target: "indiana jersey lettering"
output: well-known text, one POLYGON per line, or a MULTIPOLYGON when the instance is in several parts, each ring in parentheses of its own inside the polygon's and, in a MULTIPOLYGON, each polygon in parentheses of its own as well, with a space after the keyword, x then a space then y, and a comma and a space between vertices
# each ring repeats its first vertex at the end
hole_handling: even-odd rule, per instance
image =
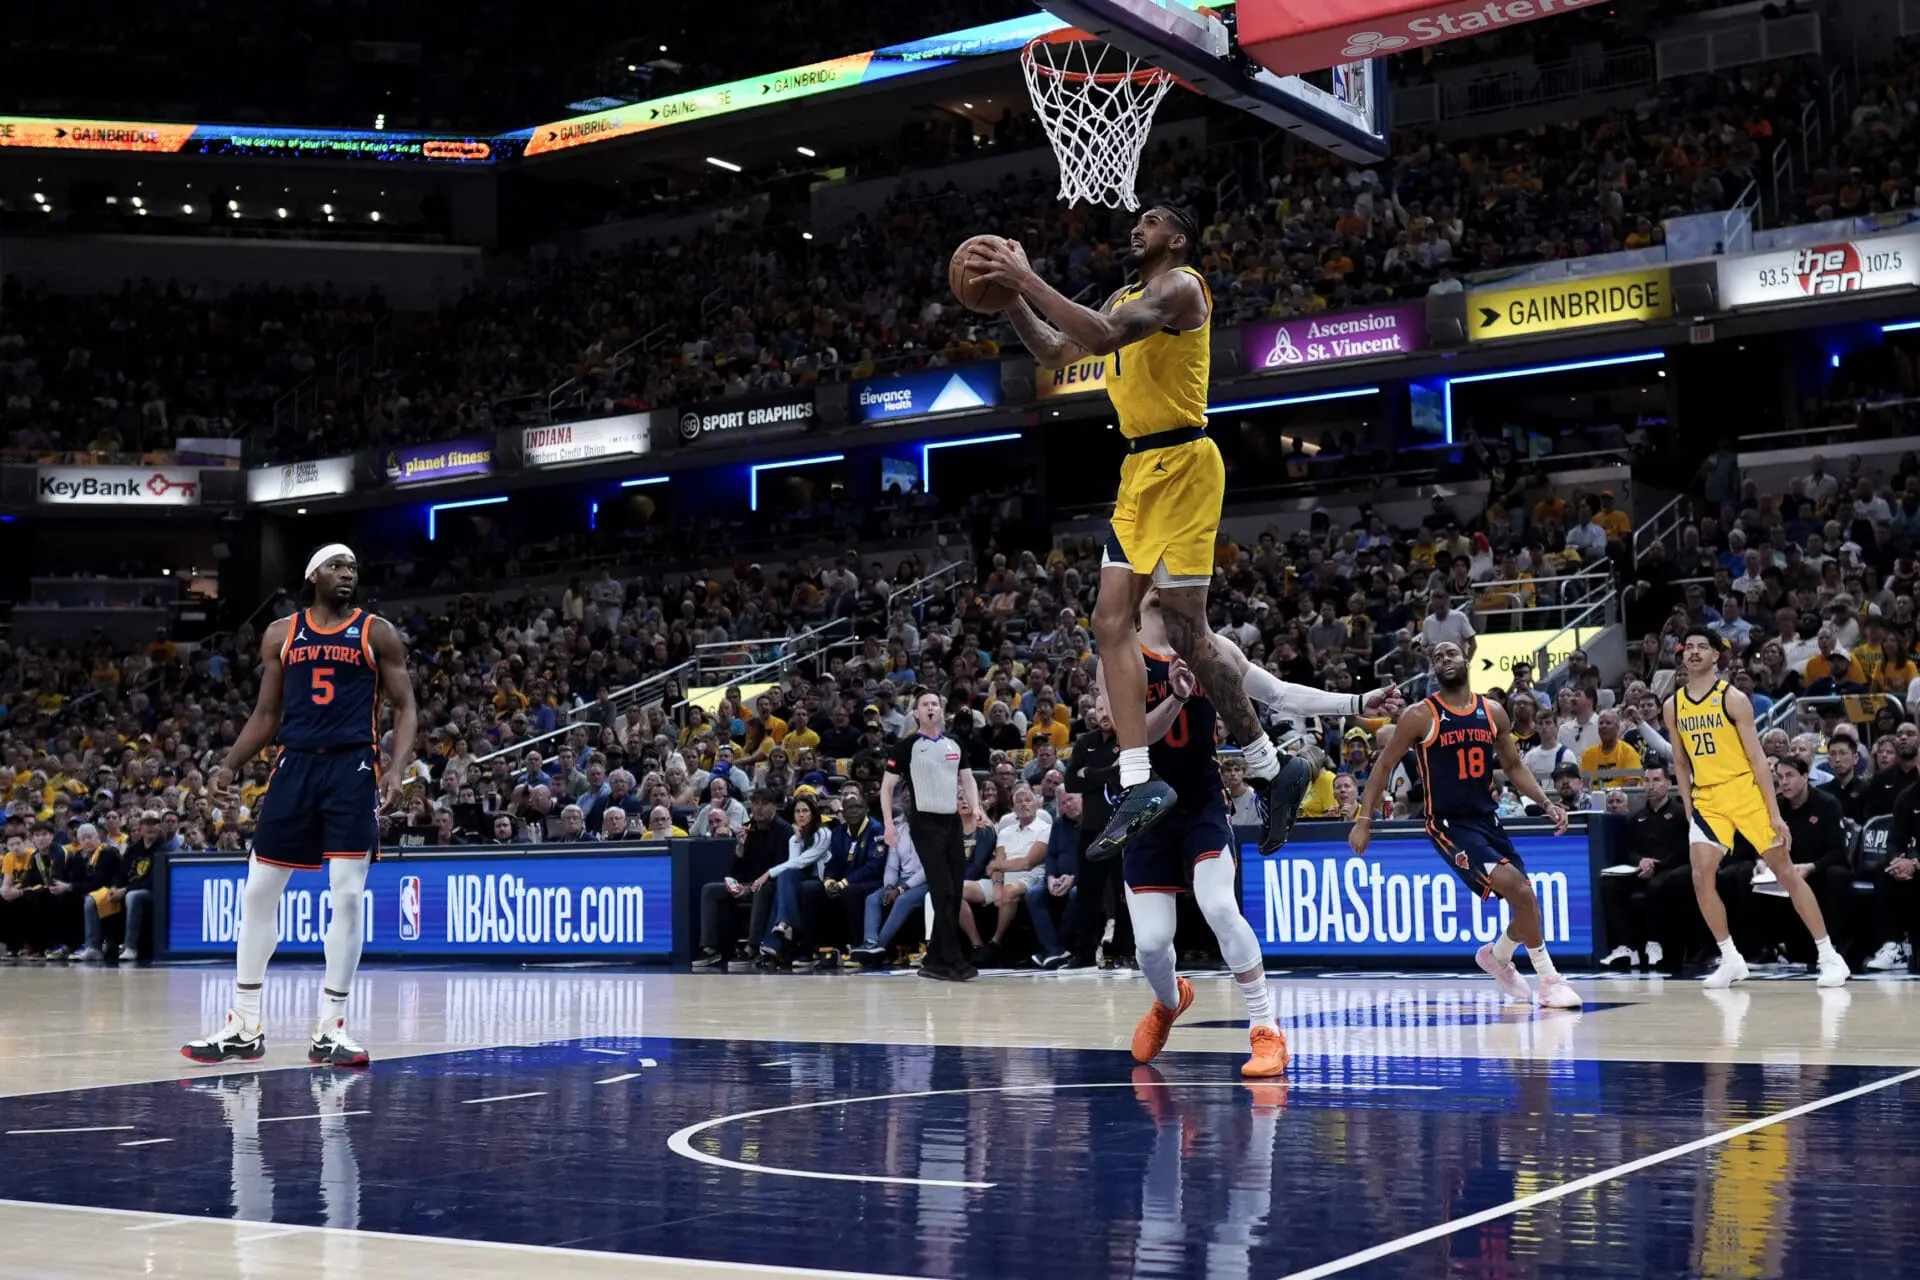
POLYGON ((319 626, 307 610, 291 616, 281 652, 283 675, 281 738, 287 748, 299 750, 318 750, 355 745, 374 745, 378 740, 378 701, 379 679, 371 642, 372 615, 357 609, 348 618, 331 629, 319 626))
POLYGON ((1433 718, 1433 726, 1420 744, 1419 766, 1425 791, 1427 817, 1476 816, 1498 812, 1493 789, 1493 771, 1497 766, 1494 729, 1483 698, 1476 694, 1467 710, 1455 710, 1433 695, 1425 700, 1433 718))
MULTIPOLYGON (((1204 427, 1210 374, 1210 337, 1212 301, 1203 276, 1195 269, 1183 266, 1175 269, 1195 276, 1207 298, 1208 318, 1191 331, 1166 328, 1118 350, 1111 359, 1105 383, 1123 435, 1132 438, 1187 427, 1204 427)), ((1121 290, 1107 304, 1108 313, 1143 295, 1146 286, 1138 282, 1121 290)))
POLYGON ((1709 787, 1752 778, 1752 772, 1737 727, 1726 710, 1727 681, 1720 680, 1699 700, 1694 700, 1684 685, 1676 689, 1674 695, 1674 718, 1680 749, 1686 753, 1695 788, 1709 787))

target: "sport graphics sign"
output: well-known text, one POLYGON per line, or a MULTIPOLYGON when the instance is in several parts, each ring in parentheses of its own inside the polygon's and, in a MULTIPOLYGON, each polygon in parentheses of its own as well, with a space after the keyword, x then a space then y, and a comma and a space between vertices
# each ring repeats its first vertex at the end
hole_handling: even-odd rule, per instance
POLYGON ((811 393, 806 392, 752 401, 723 400, 684 409, 679 413, 677 431, 683 444, 696 444, 716 439, 756 439, 805 431, 816 421, 816 407, 811 393))
POLYGON ((1634 321, 1649 322, 1671 318, 1673 306, 1668 269, 1661 267, 1583 278, 1566 278, 1543 284, 1469 291, 1466 298, 1468 336, 1475 341, 1520 337, 1634 321))
POLYGON ((522 456, 526 467, 543 467, 610 458, 635 456, 646 453, 650 449, 649 415, 643 413, 581 422, 528 428, 523 431, 522 456))
POLYGON ((872 379, 851 384, 849 395, 849 417, 855 423, 933 415, 994 406, 1001 402, 999 366, 994 362, 886 378, 872 379))
MULTIPOLYGON (((1243 907, 1267 957, 1343 957, 1388 962, 1417 957, 1457 958, 1492 940, 1511 919, 1505 903, 1479 899, 1439 856, 1417 825, 1380 824, 1365 856, 1354 856, 1344 841, 1345 825, 1325 824, 1326 837, 1304 825, 1282 852, 1264 860, 1251 844, 1242 850, 1243 907)), ((1547 943, 1580 957, 1592 953, 1594 903, 1588 838, 1577 828, 1565 836, 1512 836, 1540 902, 1547 943)))
POLYGON ((1427 339, 1425 303, 1413 303, 1396 306, 1343 312, 1247 326, 1242 330, 1242 356, 1247 369, 1285 369, 1404 354, 1426 347, 1427 339))
POLYGON ((390 484, 403 485, 426 483, 460 477, 489 475, 493 471, 492 442, 485 438, 466 438, 425 445, 402 446, 390 451, 385 459, 385 473, 390 484))
POLYGON ((82 467, 42 466, 37 469, 37 502, 49 505, 107 505, 141 507, 190 506, 200 504, 200 471, 173 467, 82 467))
POLYGON ((1920 284, 1920 235, 1891 235, 1856 241, 1809 246, 1790 250, 1725 258, 1716 264, 1720 305, 1727 310, 1773 303, 1788 303, 1920 284))
MULTIPOLYGON (((479 958, 531 955, 616 956, 667 956, 673 947, 672 858, 662 847, 658 852, 603 856, 404 856, 374 863, 362 898, 363 941, 370 955, 479 958)), ((248 864, 234 859, 175 858, 169 863, 167 945, 170 956, 234 954, 248 864)), ((299 876, 290 881, 280 900, 276 926, 280 953, 320 954, 334 907, 325 876, 299 876)))
POLYGON ((351 455, 253 469, 248 473, 247 494, 249 503, 265 504, 347 494, 354 489, 353 460, 351 455))
POLYGON ((1236 7, 1239 44, 1258 61, 1280 75, 1304 74, 1345 63, 1422 49, 1439 43, 1503 30, 1516 24, 1590 7, 1602 0, 1459 0, 1437 4, 1430 0, 1317 0, 1314 4, 1242 3, 1236 7))

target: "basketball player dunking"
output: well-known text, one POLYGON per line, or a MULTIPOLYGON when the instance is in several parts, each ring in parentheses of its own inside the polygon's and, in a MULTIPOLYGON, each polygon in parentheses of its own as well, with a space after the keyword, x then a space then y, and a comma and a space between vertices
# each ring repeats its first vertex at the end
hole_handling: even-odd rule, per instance
MULTIPOLYGON (((1234 976, 1249 1016, 1252 1053, 1241 1073, 1254 1079, 1281 1075, 1289 1061, 1286 1043, 1275 1019, 1259 941, 1239 905, 1235 889, 1238 871, 1230 807, 1217 763, 1215 739, 1216 710, 1184 661, 1165 651, 1169 631, 1161 590, 1147 591, 1139 615, 1139 647, 1147 674, 1144 717, 1155 774, 1171 783, 1180 796, 1167 820, 1137 833, 1123 849, 1123 876, 1139 966, 1155 993, 1155 1003, 1137 1026, 1131 1047, 1136 1061, 1149 1062, 1164 1048, 1173 1024, 1195 1000, 1192 984, 1176 975, 1176 895, 1191 892, 1216 938, 1223 959, 1234 976)), ((1252 663, 1227 640, 1208 632, 1202 643, 1216 647, 1219 661, 1243 677, 1244 687, 1266 706, 1299 715, 1399 715, 1402 703, 1396 686, 1362 696, 1332 693, 1283 682, 1252 663)))
POLYGON ((1183 799, 1164 779, 1153 777, 1145 712, 1148 673, 1139 646, 1135 618, 1147 589, 1158 587, 1169 645, 1207 689, 1234 742, 1240 746, 1266 818, 1260 851, 1269 854, 1284 843, 1313 774, 1303 761, 1283 764, 1244 693, 1240 674, 1210 642, 1205 608, 1226 481, 1219 447, 1206 435, 1212 304, 1208 287, 1188 259, 1200 241, 1197 221, 1186 209, 1162 204, 1145 210, 1133 228, 1128 262, 1139 274, 1097 310, 1074 303, 1039 277, 1017 242, 987 241, 974 251, 980 279, 1006 287, 1018 295, 1005 314, 1041 367, 1059 369, 1093 356, 1110 356, 1104 380, 1128 447, 1102 565, 1092 628, 1105 662, 1123 795, 1087 856, 1095 861, 1115 856, 1134 834, 1164 816, 1183 799))
POLYGON ((313 606, 270 624, 262 641, 258 703, 213 781, 216 804, 227 805, 235 773, 279 735, 282 746, 261 799, 244 893, 237 951, 237 990, 222 1028, 183 1047, 182 1054, 198 1063, 260 1058, 266 1050, 261 1013, 265 969, 276 945, 278 903, 293 871, 328 867, 332 912, 324 942, 326 966, 319 1020, 308 1052, 309 1062, 338 1066, 367 1066, 368 1054, 346 1034, 346 1005, 363 946, 362 896, 378 843, 378 813, 383 804, 398 805, 415 735, 416 711, 404 642, 393 625, 353 605, 358 565, 347 546, 332 543, 313 554, 305 575, 313 590, 313 606), (390 771, 380 774, 380 699, 383 692, 395 709, 390 771))
POLYGON ((1703 981, 1707 989, 1722 989, 1748 977, 1748 967, 1732 939, 1716 881, 1717 869, 1737 838, 1744 838, 1775 874, 1816 943, 1819 987, 1838 987, 1847 981, 1851 970, 1830 942, 1819 903, 1789 858, 1790 832, 1778 809, 1771 766, 1759 743, 1750 699, 1718 674, 1724 639, 1705 627, 1686 631, 1680 657, 1685 679, 1665 704, 1664 715, 1675 746, 1674 761, 1683 804, 1690 815, 1690 852, 1693 881, 1701 913, 1720 950, 1720 963, 1703 981))
POLYGON ((1431 661, 1439 692, 1408 709, 1372 770, 1348 840, 1356 854, 1364 854, 1371 841, 1371 822, 1394 767, 1416 745, 1418 767, 1425 794, 1425 827, 1437 850, 1471 890, 1484 899, 1498 895, 1511 908, 1511 923, 1494 941, 1479 948, 1475 961, 1511 998, 1531 1002, 1535 995, 1513 962, 1514 950, 1524 945, 1540 982, 1539 1003, 1547 1007, 1578 1009, 1582 999, 1555 967, 1546 947, 1539 904, 1519 855, 1498 820, 1492 773, 1497 764, 1520 795, 1540 806, 1563 835, 1569 822, 1564 808, 1544 793, 1514 745, 1505 709, 1470 690, 1470 662, 1460 645, 1443 641, 1431 647, 1431 661))

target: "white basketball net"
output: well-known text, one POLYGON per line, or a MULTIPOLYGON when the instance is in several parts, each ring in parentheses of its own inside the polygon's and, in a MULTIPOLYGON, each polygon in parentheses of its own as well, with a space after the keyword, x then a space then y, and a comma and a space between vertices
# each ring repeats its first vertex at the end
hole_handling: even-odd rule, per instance
POLYGON ((1023 48, 1022 62, 1033 105, 1057 156, 1060 170, 1059 198, 1071 204, 1085 202, 1130 210, 1138 209, 1135 184, 1139 162, 1157 108, 1175 80, 1171 74, 1102 41, 1083 39, 1060 42, 1035 40, 1023 48))

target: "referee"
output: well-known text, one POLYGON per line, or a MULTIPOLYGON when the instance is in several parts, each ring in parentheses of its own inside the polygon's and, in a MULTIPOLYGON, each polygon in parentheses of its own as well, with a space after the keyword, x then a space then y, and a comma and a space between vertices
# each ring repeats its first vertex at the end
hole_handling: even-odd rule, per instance
POLYGON ((925 874, 933 913, 932 935, 919 972, 922 977, 946 981, 967 981, 978 973, 960 952, 957 919, 962 905, 961 883, 968 856, 964 836, 972 833, 981 804, 972 771, 962 769, 963 750, 953 739, 943 736, 944 714, 939 694, 923 690, 913 704, 914 730, 893 746, 888 756, 879 796, 888 847, 899 842, 893 798, 903 778, 908 779, 912 808, 908 829, 925 874))

